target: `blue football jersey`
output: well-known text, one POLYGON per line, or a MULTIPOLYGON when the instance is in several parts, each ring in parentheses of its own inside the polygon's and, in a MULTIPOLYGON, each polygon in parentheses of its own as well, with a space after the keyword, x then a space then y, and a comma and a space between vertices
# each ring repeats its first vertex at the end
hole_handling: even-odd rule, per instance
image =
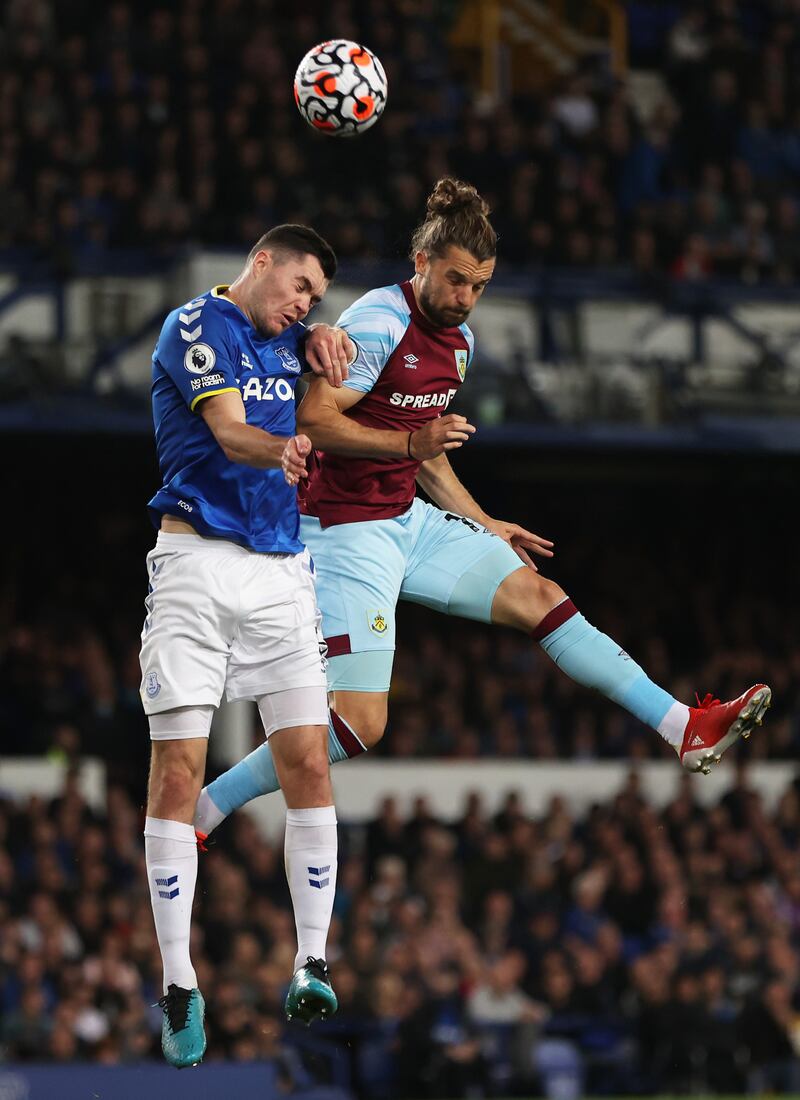
POLYGON ((184 519, 203 535, 224 538, 259 552, 301 552, 296 488, 287 485, 281 469, 258 469, 229 461, 198 410, 203 399, 219 393, 239 391, 244 403, 247 423, 279 436, 294 436, 296 429, 294 389, 305 365, 304 353, 305 327, 298 322, 273 339, 260 336, 237 306, 222 295, 227 288, 221 285, 168 314, 152 357, 152 400, 157 454, 164 484, 148 504, 156 527, 165 513, 184 519))

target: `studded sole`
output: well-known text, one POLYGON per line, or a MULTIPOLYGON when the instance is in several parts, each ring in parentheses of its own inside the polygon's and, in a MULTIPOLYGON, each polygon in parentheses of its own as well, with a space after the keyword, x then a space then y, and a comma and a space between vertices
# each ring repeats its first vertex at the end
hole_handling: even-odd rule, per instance
POLYGON ((712 764, 718 764, 723 754, 740 738, 746 740, 751 736, 754 727, 762 724, 764 715, 771 704, 771 688, 764 686, 754 693, 739 713, 726 734, 715 746, 692 760, 691 764, 685 766, 691 772, 709 774, 712 764))

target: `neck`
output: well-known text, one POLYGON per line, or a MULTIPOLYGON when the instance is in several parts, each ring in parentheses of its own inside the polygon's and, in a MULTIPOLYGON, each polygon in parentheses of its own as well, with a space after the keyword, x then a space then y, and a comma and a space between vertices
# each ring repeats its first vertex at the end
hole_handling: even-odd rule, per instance
POLYGON ((232 284, 223 292, 222 296, 231 301, 244 315, 253 327, 255 327, 253 319, 243 301, 241 282, 237 280, 232 284))

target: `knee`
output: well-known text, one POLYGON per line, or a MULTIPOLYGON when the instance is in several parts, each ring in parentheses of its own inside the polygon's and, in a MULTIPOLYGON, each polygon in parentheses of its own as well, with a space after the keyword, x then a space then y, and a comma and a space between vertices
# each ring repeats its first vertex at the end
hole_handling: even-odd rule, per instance
POLYGON ((537 617, 535 625, 552 609, 565 599, 566 594, 558 583, 533 573, 534 583, 532 587, 532 603, 537 617))
POLYGON ((533 631, 550 611, 565 598, 565 593, 557 583, 544 577, 530 569, 520 569, 511 575, 499 588, 492 609, 492 621, 500 625, 506 625, 528 632, 533 631))
POLYGON ((347 723, 367 750, 374 748, 382 738, 385 732, 388 716, 388 710, 384 707, 375 710, 369 709, 349 714, 344 711, 339 711, 340 715, 347 723))
POLYGON ((326 746, 321 745, 305 753, 295 761, 292 770, 302 783, 316 788, 329 782, 329 769, 330 768, 326 746))
POLYGON ((371 749, 375 747, 383 737, 385 732, 387 721, 387 715, 372 717, 366 721, 363 730, 359 728, 355 731, 367 749, 371 749))
POLYGON ((282 789, 288 805, 326 805, 332 801, 329 766, 326 746, 322 745, 318 747, 310 748, 283 763, 279 773, 282 789))
POLYGON ((178 750, 154 757, 150 780, 150 802, 158 804, 162 812, 166 809, 177 809, 196 800, 203 779, 203 770, 196 759, 187 752, 178 750))

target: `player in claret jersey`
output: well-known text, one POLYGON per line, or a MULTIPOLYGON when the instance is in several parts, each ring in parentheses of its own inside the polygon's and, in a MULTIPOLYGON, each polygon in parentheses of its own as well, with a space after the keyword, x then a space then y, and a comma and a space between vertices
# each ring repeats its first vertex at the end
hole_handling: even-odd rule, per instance
MULTIPOLYGON (((328 683, 335 700, 329 727, 329 758, 332 763, 371 748, 383 735, 395 642, 395 609, 398 598, 420 603, 448 614, 514 627, 528 633, 567 675, 618 702, 672 745, 686 769, 706 772, 730 745, 760 723, 772 696, 767 685, 755 685, 725 705, 709 696, 697 707, 685 706, 656 684, 617 643, 588 623, 558 584, 540 575, 529 554, 552 557, 551 542, 516 525, 487 515, 456 477, 446 454, 467 442, 475 427, 446 409, 469 369, 474 341, 465 322, 495 270, 496 237, 487 216, 488 207, 472 186, 447 178, 440 180, 428 201, 428 214, 411 241, 416 274, 409 282, 368 292, 340 317, 341 345, 324 378, 315 378, 299 411, 299 422, 315 444, 308 482, 301 484, 301 532, 317 568, 317 588, 329 658, 328 683), (349 374, 338 367, 352 352, 354 343, 358 353, 349 374), (436 504, 425 503, 414 495, 417 482, 436 504)), ((238 805, 277 786, 267 744, 211 784, 200 796, 198 828, 206 833, 238 805)))

